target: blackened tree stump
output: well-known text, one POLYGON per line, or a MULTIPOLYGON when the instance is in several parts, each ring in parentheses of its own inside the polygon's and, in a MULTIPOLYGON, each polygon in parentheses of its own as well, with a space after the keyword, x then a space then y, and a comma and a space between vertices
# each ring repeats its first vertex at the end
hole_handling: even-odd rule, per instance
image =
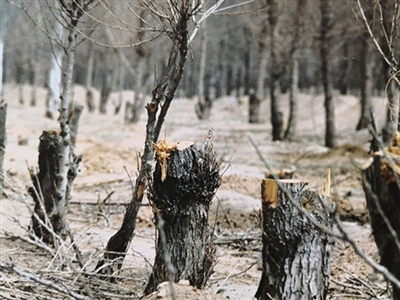
POLYGON ((187 147, 178 148, 178 145, 169 145, 163 141, 155 145, 157 162, 153 177, 150 199, 155 213, 155 220, 158 231, 158 237, 156 245, 156 255, 152 273, 145 291, 145 295, 155 291, 158 285, 165 281, 173 281, 188 280, 193 287, 204 288, 207 281, 211 274, 215 261, 212 234, 208 224, 208 213, 210 204, 221 182, 220 170, 221 160, 217 160, 212 147, 211 134, 200 150, 193 144, 187 147))
POLYGON ((306 184, 298 181, 290 180, 280 180, 280 186, 274 179, 265 179, 262 184, 263 247, 263 268, 261 280, 255 296, 258 299, 291 299, 296 300, 325 299, 328 291, 330 268, 330 259, 333 243, 332 237, 315 226, 294 204, 305 209, 313 219, 329 230, 333 228, 333 214, 335 206, 328 197, 305 189, 306 184))
POLYGON ((62 149, 62 139, 58 132, 52 131, 44 131, 40 137, 38 162, 39 166, 39 172, 31 171, 31 178, 33 185, 27 190, 35 202, 34 213, 32 217, 32 228, 36 236, 40 238, 45 242, 52 245, 54 241, 53 233, 47 229, 51 227, 55 234, 65 238, 66 234, 65 217, 66 211, 66 207, 71 196, 72 185, 73 181, 77 175, 79 166, 82 156, 75 156, 72 152, 72 148, 68 176, 68 181, 65 199, 65 207, 59 205, 60 199, 60 194, 57 189, 59 180, 61 180, 59 173, 60 170, 59 159, 62 149))
MULTIPOLYGON (((384 152, 379 150, 378 143, 374 139, 371 148, 373 156, 368 164, 362 169, 363 179, 363 188, 365 193, 367 206, 369 212, 373 234, 378 250, 381 259, 380 263, 384 266, 398 279, 400 279, 400 243, 398 238, 400 235, 400 191, 399 187, 400 181, 400 134, 399 133, 393 138, 391 147, 387 147, 384 152)), ((393 284, 393 299, 400 299, 400 289, 393 284)))

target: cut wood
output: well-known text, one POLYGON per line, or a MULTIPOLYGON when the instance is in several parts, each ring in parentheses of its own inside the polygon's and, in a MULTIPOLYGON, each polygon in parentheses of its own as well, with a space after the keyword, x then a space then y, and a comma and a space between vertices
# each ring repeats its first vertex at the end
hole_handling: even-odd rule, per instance
POLYGON ((210 204, 221 182, 220 169, 221 161, 216 159, 211 142, 212 137, 211 132, 209 137, 200 150, 194 144, 182 149, 178 148, 176 144, 169 145, 163 141, 154 146, 156 150, 157 163, 153 176, 153 182, 150 195, 150 201, 155 213, 158 236, 156 247, 156 255, 152 273, 145 291, 145 295, 153 292, 159 284, 165 281, 173 281, 188 280, 191 285, 200 288, 204 288, 211 274, 215 260, 215 250, 213 244, 211 230, 208 225, 208 213, 210 204))
MULTIPOLYGON (((384 266, 398 279, 400 279, 400 243, 398 238, 400 234, 400 208, 399 204, 400 196, 399 182, 400 174, 400 133, 397 133, 393 139, 391 146, 379 151, 378 142, 374 139, 371 146, 372 154, 372 158, 367 165, 362 168, 363 182, 363 188, 365 193, 367 206, 370 217, 372 230, 381 260, 380 263, 384 266)), ((393 299, 400 299, 400 289, 393 284, 393 299)))
POLYGON ((332 237, 315 226, 296 206, 306 209, 314 220, 322 224, 325 228, 332 229, 333 225, 333 214, 335 206, 327 196, 306 190, 306 183, 296 180, 282 180, 278 182, 272 179, 265 179, 262 183, 263 246, 263 268, 261 280, 255 298, 260 299, 291 299, 295 300, 304 299, 326 299, 328 291, 330 268, 330 258, 333 242, 332 237))

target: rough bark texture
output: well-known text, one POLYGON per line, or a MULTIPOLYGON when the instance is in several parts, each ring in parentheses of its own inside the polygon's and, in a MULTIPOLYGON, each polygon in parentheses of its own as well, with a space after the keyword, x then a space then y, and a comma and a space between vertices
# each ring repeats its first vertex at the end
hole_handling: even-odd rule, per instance
POLYGON ((279 97, 280 93, 279 88, 279 83, 281 75, 281 71, 278 54, 278 49, 277 38, 278 32, 277 28, 278 18, 279 14, 277 10, 278 6, 278 2, 275 0, 267 0, 268 7, 267 9, 268 19, 269 31, 270 67, 271 76, 270 81, 270 88, 271 110, 272 138, 273 141, 281 140, 283 136, 283 116, 280 110, 280 106, 279 97))
MULTIPOLYGON (((400 154, 400 138, 398 137, 393 139, 393 143, 391 147, 386 149, 388 155, 395 154, 392 158, 393 164, 379 152, 376 141, 373 141, 371 149, 374 153, 371 164, 362 170, 363 176, 363 187, 369 212, 373 233, 379 253, 381 259, 380 263, 384 266, 398 279, 400 279, 400 246, 398 238, 400 235, 400 208, 399 203, 400 199, 399 178, 400 162, 397 155, 400 154)), ((393 284, 393 299, 400 299, 400 290, 393 284)))
POLYGON ((7 103, 4 101, 0 99, 0 195, 1 197, 3 186, 4 188, 4 176, 5 176, 3 167, 4 161, 5 151, 7 138, 6 133, 6 121, 7 107, 7 103))
POLYGON ((49 225, 47 220, 51 223, 50 227, 54 232, 62 237, 66 237, 65 222, 64 218, 66 213, 65 209, 71 197, 72 184, 78 172, 79 164, 83 156, 76 156, 72 154, 71 162, 68 169, 68 180, 67 189, 65 197, 65 205, 59 207, 60 200, 58 188, 60 179, 58 175, 60 171, 60 157, 62 149, 62 139, 58 133, 53 131, 44 131, 40 137, 38 165, 39 163, 39 172, 31 171, 31 177, 33 186, 28 189, 29 194, 31 195, 35 203, 34 213, 37 214, 32 216, 32 228, 37 237, 41 238, 45 243, 53 244, 54 242, 52 233, 42 225, 38 218, 45 224, 49 225))
POLYGON ((173 149, 166 161, 162 162, 163 152, 156 150, 158 161, 154 172, 152 189, 151 202, 156 214, 156 223, 158 230, 158 237, 156 247, 156 255, 152 273, 145 291, 145 295, 153 292, 161 282, 172 280, 176 282, 180 280, 188 280, 193 287, 204 288, 215 264, 214 249, 211 236, 212 234, 208 225, 208 213, 210 204, 221 182, 220 169, 220 161, 216 160, 212 147, 210 135, 200 151, 194 144, 182 150, 173 149), (161 219, 164 224, 163 228, 158 227, 161 219))
POLYGON ((295 300, 326 299, 328 290, 330 270, 330 259, 333 243, 333 238, 313 225, 307 217, 294 206, 293 201, 308 211, 314 219, 327 228, 332 230, 334 205, 327 196, 305 190, 305 183, 284 180, 280 181, 281 187, 273 179, 264 179, 262 186, 263 241, 263 266, 262 277, 255 298, 260 299, 291 299, 295 300))
POLYGON ((329 48, 330 46, 328 34, 332 26, 331 21, 332 15, 330 7, 329 2, 322 0, 320 0, 321 19, 320 30, 320 46, 321 68, 322 82, 324 91, 325 121, 325 146, 330 148, 334 148, 336 144, 335 122, 334 119, 334 104, 332 94, 332 89, 331 82, 329 74, 329 48))

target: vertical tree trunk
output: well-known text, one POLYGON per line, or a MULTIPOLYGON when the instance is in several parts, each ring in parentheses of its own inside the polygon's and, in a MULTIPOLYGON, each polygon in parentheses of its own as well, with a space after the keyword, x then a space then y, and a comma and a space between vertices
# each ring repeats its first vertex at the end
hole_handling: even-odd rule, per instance
POLYGON ((360 62, 361 84, 360 88, 361 90, 361 100, 360 98, 361 106, 361 113, 359 121, 357 125, 356 130, 360 130, 366 128, 371 122, 371 115, 372 101, 371 97, 372 89, 373 63, 371 55, 371 47, 367 41, 368 33, 364 33, 363 36, 360 54, 360 62))
MULTIPOLYGON (((343 53, 343 57, 340 61, 340 73, 339 86, 339 90, 341 95, 347 95, 348 91, 349 70, 350 61, 349 56, 349 46, 350 42, 347 40, 345 41, 344 41, 342 49, 343 53)), ((346 36, 347 27, 342 34, 342 36, 346 36)))
MULTIPOLYGON (((366 198, 366 202, 370 217, 372 230, 381 260, 380 263, 384 266, 398 279, 400 279, 400 244, 399 240, 400 232, 400 218, 399 220, 400 210, 399 204, 400 194, 399 183, 400 169, 397 157, 400 152, 400 139, 398 133, 393 140, 391 147, 385 149, 391 159, 392 163, 390 163, 387 157, 383 156, 374 137, 371 146, 371 153, 372 151, 371 163, 363 168, 362 172, 363 178, 362 183, 366 198)), ((400 300, 400 290, 393 284, 393 299, 400 300)))
POLYGON ((206 120, 210 118, 211 112, 212 103, 209 95, 205 93, 205 75, 207 55, 207 45, 208 43, 206 22, 203 22, 201 26, 202 26, 201 31, 201 38, 200 43, 201 41, 200 64, 199 69, 198 92, 197 90, 198 101, 195 107, 195 111, 198 119, 202 120, 206 120))
MULTIPOLYGON (((49 118, 54 118, 54 115, 57 111, 59 107, 59 99, 61 94, 62 78, 62 70, 61 72, 62 65, 62 61, 63 53, 59 46, 55 42, 52 49, 54 49, 51 61, 51 66, 50 71, 48 77, 48 95, 46 103, 46 111, 45 116, 49 118)), ((59 23, 55 27, 56 33, 58 36, 62 36, 63 27, 59 23)))
POLYGON ((2 195, 4 186, 4 181, 5 175, 3 165, 4 167, 4 162, 6 143, 7 143, 6 126, 7 104, 6 102, 0 99, 0 196, 2 195))
POLYGON ((259 123, 260 121, 260 113, 259 115, 260 109, 260 105, 261 101, 254 92, 250 92, 249 99, 249 123, 259 123))
POLYGON ((257 77, 256 90, 255 94, 260 101, 265 98, 265 84, 264 86, 266 76, 267 62, 267 57, 268 51, 267 42, 266 40, 268 36, 267 27, 267 23, 268 22, 264 21, 258 38, 258 53, 259 61, 258 59, 257 77))
POLYGON ((271 74, 270 83, 270 90, 271 112, 272 136, 273 141, 281 140, 283 135, 283 116, 280 110, 279 93, 280 95, 279 86, 279 81, 281 74, 280 65, 278 55, 277 34, 278 36, 277 28, 278 18, 279 14, 277 8, 278 3, 274 0, 267 0, 268 8, 267 7, 269 30, 269 35, 270 39, 269 43, 270 55, 270 70, 271 74))
POLYGON ((269 299, 286 300, 292 300, 326 299, 328 291, 330 268, 330 259, 333 243, 332 237, 312 224, 308 218, 296 208, 293 202, 307 210, 310 215, 328 229, 333 230, 333 215, 335 206, 328 197, 317 193, 305 190, 306 183, 290 180, 280 180, 281 186, 273 179, 265 179, 262 184, 263 243, 263 268, 261 280, 255 298, 265 300, 269 299))
MULTIPOLYGON (((391 49, 389 47, 388 42, 386 37, 383 33, 380 37, 380 43, 382 46, 382 50, 387 58, 389 59, 392 65, 388 65, 384 59, 382 59, 383 67, 383 72, 384 78, 388 81, 386 90, 385 90, 387 99, 386 114, 386 119, 384 127, 382 129, 382 137, 384 144, 389 144, 397 129, 399 125, 399 101, 398 97, 395 97, 395 87, 398 84, 390 80, 394 72, 393 69, 393 65, 396 63, 392 61, 391 49)), ((386 33, 391 33, 391 26, 395 26, 395 24, 392 24, 393 17, 393 2, 389 1, 379 1, 382 9, 382 25, 386 33)))
POLYGON ((86 83, 85 82, 86 88, 86 103, 89 112, 93 112, 95 109, 95 105, 93 95, 93 86, 92 82, 94 65, 94 48, 92 43, 89 43, 88 48, 87 56, 86 83))
POLYGON ((245 51, 244 56, 244 73, 245 71, 244 78, 244 94, 246 95, 250 95, 250 88, 251 90, 250 83, 250 75, 251 69, 250 71, 251 55, 251 46, 250 48, 251 42, 251 33, 248 27, 246 25, 244 28, 244 35, 246 39, 245 51))
POLYGON ((225 74, 226 60, 225 56, 226 54, 226 45, 224 39, 222 39, 219 44, 218 61, 217 73, 216 94, 216 98, 218 98, 222 96, 224 96, 224 92, 226 91, 226 78, 225 74))
POLYGON ((84 106, 80 105, 75 105, 72 109, 72 116, 70 122, 70 129, 71 141, 71 145, 74 147, 76 144, 76 138, 78 133, 79 121, 80 118, 84 108, 84 106))
POLYGON ((321 74, 325 100, 324 99, 325 113, 325 146, 330 148, 334 148, 336 144, 335 122, 334 117, 334 104, 332 94, 331 80, 329 74, 329 48, 330 46, 328 34, 331 28, 331 11, 329 2, 324 0, 320 0, 321 21, 320 26, 320 46, 321 68, 321 74))
POLYGON ((101 114, 106 114, 107 112, 107 106, 110 94, 111 94, 112 88, 112 80, 113 76, 112 72, 107 71, 103 73, 102 82, 102 86, 101 90, 100 101, 99 110, 101 114))
POLYGON ((160 283, 171 279, 176 282, 180 280, 188 280, 193 287, 204 288, 212 272, 215 261, 215 251, 212 240, 212 233, 208 225, 208 213, 210 204, 221 182, 220 169, 220 162, 215 156, 212 146, 212 135, 206 141, 200 150, 194 144, 184 149, 177 149, 177 145, 167 145, 165 141, 161 141, 155 146, 158 163, 154 172, 151 194, 151 202, 156 212, 156 223, 158 230, 158 237, 156 247, 156 256, 151 275, 144 294, 152 293, 160 283), (160 222, 164 222, 164 226, 160 228, 160 222))
POLYGON ((72 158, 67 170, 68 178, 65 193, 62 199, 59 196, 59 188, 61 179, 59 175, 61 167, 60 164, 60 157, 63 151, 62 138, 59 134, 54 131, 44 131, 40 138, 38 163, 40 172, 36 173, 31 169, 31 177, 33 185, 28 191, 35 203, 34 214, 32 217, 32 228, 36 236, 40 238, 45 242, 49 244, 54 244, 55 242, 53 235, 48 229, 41 224, 42 222, 53 229, 54 233, 63 238, 66 238, 66 227, 65 220, 66 208, 71 196, 72 186, 73 181, 77 175, 79 164, 82 158, 81 156, 76 156, 71 152, 72 158))
POLYGON ((297 96, 299 92, 298 86, 299 76, 299 62, 298 51, 300 40, 301 34, 301 30, 303 26, 303 13, 305 10, 305 5, 304 0, 298 0, 297 5, 296 14, 292 17, 294 17, 294 30, 290 54, 290 61, 289 65, 290 67, 289 90, 289 115, 288 124, 284 136, 286 139, 290 139, 294 137, 296 133, 298 114, 298 98, 297 96))

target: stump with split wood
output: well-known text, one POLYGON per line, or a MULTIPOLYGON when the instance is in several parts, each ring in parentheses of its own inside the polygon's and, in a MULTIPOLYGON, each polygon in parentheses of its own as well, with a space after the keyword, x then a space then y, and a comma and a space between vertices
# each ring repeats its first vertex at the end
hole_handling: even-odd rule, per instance
POLYGON ((330 270, 330 259, 333 243, 332 237, 314 225, 300 209, 304 209, 311 218, 329 230, 333 228, 333 215, 335 206, 328 197, 305 189, 306 183, 292 180, 280 180, 280 185, 274 179, 265 179, 262 184, 263 247, 262 253, 263 257, 263 267, 262 276, 255 297, 259 299, 291 299, 295 300, 326 299, 328 290, 330 270))
MULTIPOLYGON (((400 191, 399 187, 400 183, 400 133, 396 133, 398 134, 393 138, 391 146, 384 149, 386 151, 379 151, 378 142, 374 139, 371 146, 372 157, 362 170, 363 180, 363 188, 365 193, 367 206, 369 212, 372 230, 381 260, 380 263, 388 269, 396 278, 400 280, 400 244, 399 240, 400 232, 400 191)), ((400 289, 393 285, 393 299, 400 299, 400 289)))
POLYGON ((208 224, 208 214, 210 204, 220 184, 221 178, 220 172, 221 160, 216 159, 212 146, 211 134, 200 150, 193 144, 183 147, 176 145, 168 145, 164 140, 153 146, 156 150, 157 163, 153 176, 150 199, 154 210, 158 236, 156 246, 156 256, 151 276, 145 290, 145 295, 153 292, 159 284, 165 281, 173 281, 188 280, 193 287, 204 288, 207 281, 211 274, 215 261, 212 234, 208 224))
POLYGON ((54 131, 44 131, 40 137, 38 162, 39 166, 39 172, 31 171, 31 178, 33 185, 28 191, 35 203, 34 212, 32 219, 32 228, 36 236, 40 238, 45 242, 52 245, 54 241, 53 233, 49 229, 53 230, 55 234, 65 238, 66 234, 65 219, 66 207, 71 196, 72 185, 73 181, 77 175, 79 166, 82 156, 76 156, 71 152, 71 156, 68 174, 68 182, 67 186, 65 207, 59 205, 60 199, 60 194, 57 189, 60 178, 59 172, 60 168, 59 163, 59 159, 62 149, 62 139, 58 133, 54 131))

